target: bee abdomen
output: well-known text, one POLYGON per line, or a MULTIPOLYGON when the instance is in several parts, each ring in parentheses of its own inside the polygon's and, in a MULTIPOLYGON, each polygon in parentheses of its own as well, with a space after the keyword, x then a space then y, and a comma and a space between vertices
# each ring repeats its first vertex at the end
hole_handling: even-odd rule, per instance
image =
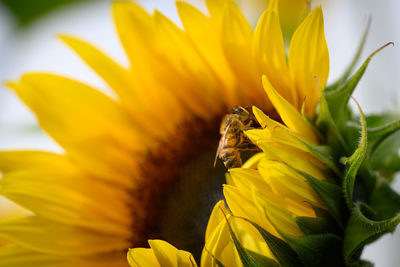
POLYGON ((240 156, 240 152, 234 148, 230 147, 224 147, 223 150, 222 156, 221 158, 224 164, 227 169, 240 167, 242 165, 242 161, 240 156))

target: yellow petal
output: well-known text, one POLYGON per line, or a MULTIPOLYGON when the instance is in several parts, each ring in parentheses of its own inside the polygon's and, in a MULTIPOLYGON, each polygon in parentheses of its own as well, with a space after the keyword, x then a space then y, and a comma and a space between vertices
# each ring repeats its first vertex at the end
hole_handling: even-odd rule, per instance
POLYGON ((112 232, 115 234, 126 235, 130 233, 130 212, 125 203, 132 200, 130 194, 126 192, 125 188, 120 188, 84 175, 76 166, 65 157, 54 153, 35 151, 2 151, 0 155, 0 170, 4 173, 0 183, 0 193, 22 206, 40 215, 63 223, 79 225, 112 232), (92 221, 98 221, 94 225, 92 221))
MULTIPOLYGON (((235 204, 233 201, 236 210, 247 208, 249 207, 244 201, 244 199, 248 198, 250 203, 258 209, 258 212, 250 212, 244 215, 246 217, 258 223, 271 233, 278 237, 281 237, 275 229, 277 227, 285 232, 297 235, 301 235, 301 232, 293 220, 293 211, 289 210, 289 204, 286 199, 274 193, 268 183, 268 181, 262 178, 257 170, 245 169, 231 169, 230 172, 235 173, 233 177, 235 180, 236 187, 227 186, 224 189, 224 193, 235 193, 238 197, 235 204), (243 203, 243 207, 240 207, 241 203, 243 203), (228 188, 229 187, 229 191, 225 192, 228 188)), ((225 198, 232 200, 232 194, 225 198)))
POLYGON ((258 64, 261 70, 261 73, 267 75, 272 85, 286 100, 296 106, 297 104, 297 95, 290 82, 290 77, 288 67, 286 61, 285 48, 278 15, 276 11, 269 9, 263 13, 256 27, 253 39, 253 46, 255 55, 258 60, 258 64))
POLYGON ((275 259, 269 248, 267 244, 261 235, 255 227, 249 223, 240 218, 232 217, 232 220, 229 221, 239 241, 243 247, 247 249, 269 258, 275 259))
MULTIPOLYGON (((0 195, 0 205, 1 209, 0 216, 0 221, 13 219, 25 217, 33 214, 28 210, 27 210, 13 202, 6 198, 0 195)), ((9 242, 4 242, 6 241, 0 239, 0 247, 9 242)))
MULTIPOLYGON (((0 266, 9 267, 32 266, 32 267, 53 266, 60 266, 62 261, 66 259, 57 257, 52 255, 39 253, 32 250, 30 250, 14 245, 8 245, 0 248, 0 266)), ((68 262, 63 266, 67 266, 68 262)))
MULTIPOLYGON (((234 78, 227 63, 222 50, 220 37, 217 31, 207 17, 191 5, 185 2, 177 1, 176 3, 179 15, 185 30, 194 45, 203 59, 213 71, 220 83, 223 91, 221 93, 225 92, 224 96, 230 101, 233 101, 236 94, 234 83, 234 78)), ((238 103, 237 101, 235 102, 228 103, 228 107, 238 103)))
POLYGON ((60 76, 47 74, 27 74, 22 76, 20 83, 8 83, 7 85, 13 89, 29 108, 34 111, 43 129, 61 145, 74 160, 80 163, 83 168, 105 179, 112 179, 129 187, 132 182, 130 178, 135 172, 133 168, 135 165, 134 152, 145 150, 144 140, 153 143, 138 129, 134 128, 128 116, 115 101, 100 92, 81 83, 60 76))
POLYGON ((190 253, 185 251, 179 250, 170 244, 164 241, 160 240, 148 240, 149 244, 154 253, 154 254, 161 266, 171 267, 178 266, 178 262, 184 266, 193 266, 194 261, 193 257, 190 253))
POLYGON ((153 24, 151 16, 137 3, 130 1, 115 1, 112 5, 113 16, 117 32, 121 42, 133 68, 138 65, 138 62, 147 62, 145 58, 148 56, 151 57, 150 51, 146 50, 138 50, 138 48, 143 48, 143 43, 146 42, 150 44, 153 37, 153 24))
POLYGON ((159 59, 155 49, 157 42, 153 18, 138 4, 131 1, 115 1, 112 6, 113 15, 116 28, 122 44, 130 61, 131 65, 130 79, 134 85, 135 96, 138 98, 137 102, 140 107, 139 114, 146 112, 146 118, 153 121, 156 125, 163 128, 163 131, 154 130, 162 137, 166 134, 172 134, 176 126, 175 123, 179 122, 182 118, 181 105, 173 95, 173 93, 157 80, 157 76, 152 75, 161 71, 168 67, 159 59), (147 105, 144 103, 151 103, 154 105, 147 105))
POLYGON ((266 156, 264 157, 273 160, 281 161, 288 165, 297 169, 308 173, 319 179, 325 179, 324 171, 328 167, 321 162, 317 159, 311 154, 303 150, 297 149, 296 147, 290 146, 280 143, 269 142, 259 141, 258 146, 262 149, 266 156))
POLYGON ((66 170, 60 171, 49 170, 26 170, 15 171, 4 175, 0 181, 0 194, 16 203, 40 216, 65 224, 83 226, 101 231, 105 233, 117 235, 122 237, 131 235, 131 228, 130 211, 126 206, 127 200, 123 200, 123 196, 128 197, 128 195, 121 190, 114 189, 110 186, 75 173, 66 170), (96 224, 92 223, 96 220, 96 224))
POLYGON ((279 127, 284 127, 285 129, 285 126, 272 119, 268 117, 265 113, 255 106, 253 106, 252 109, 253 113, 258 121, 262 127, 263 128, 268 127, 272 128, 279 127))
POLYGON ((250 139, 253 143, 257 144, 261 142, 280 143, 297 148, 306 152, 310 152, 308 148, 298 140, 294 136, 287 127, 271 119, 260 110, 253 107, 253 111, 258 121, 263 128, 264 129, 254 129, 245 131, 245 133, 250 139))
POLYGON ((211 233, 217 228, 220 223, 224 218, 223 212, 225 212, 225 214, 229 214, 229 213, 226 208, 226 205, 224 200, 220 200, 220 201, 216 203, 211 213, 210 217, 208 221, 205 237, 205 241, 206 240, 209 238, 210 238, 211 233))
POLYGON ((130 249, 128 253, 128 261, 131 266, 136 266, 141 267, 150 266, 176 267, 180 266, 185 267, 192 267, 197 266, 194 260, 192 255, 188 252, 178 249, 167 242, 160 240, 148 240, 149 244, 151 248, 147 249, 143 248, 138 248, 130 249))
POLYGON ((263 85, 266 92, 273 105, 278 112, 285 125, 296 134, 310 141, 317 142, 317 137, 312 128, 297 110, 275 90, 269 81, 269 79, 264 74, 263 79, 263 85))
POLYGON ((280 20, 281 22, 283 32, 285 36, 285 40, 289 41, 293 33, 307 15, 310 9, 311 0, 279 0, 279 7, 280 20))
POLYGON ((97 253, 103 253, 116 250, 121 251, 130 245, 129 241, 110 235, 104 235, 96 231, 93 231, 85 228, 68 226, 52 222, 36 216, 0 223, 0 237, 10 241, 18 245, 40 252, 56 255, 85 255, 97 253))
POLYGON ((205 0, 209 13, 211 17, 215 17, 222 16, 222 14, 226 6, 233 4, 235 3, 231 0, 205 0))
POLYGON ((322 170, 326 169, 326 166, 315 158, 314 156, 310 154, 295 148, 277 143, 272 143, 260 141, 258 145, 265 153, 269 159, 282 161, 291 166, 295 168, 311 175, 317 178, 322 180, 326 179, 326 178, 322 170))
POLYGON ((19 267, 23 266, 40 267, 69 267, 73 266, 96 267, 104 267, 111 266, 122 267, 126 266, 126 261, 121 253, 103 253, 100 255, 76 258, 68 256, 59 256, 41 253, 21 247, 14 245, 10 245, 5 247, 0 248, 0 266, 5 267, 19 267))
MULTIPOLYGON (((217 266, 216 262, 214 258, 215 257, 219 260, 226 266, 240 266, 240 259, 232 241, 230 235, 228 225, 224 216, 220 221, 216 221, 212 224, 218 225, 213 230, 206 241, 204 249, 202 253, 201 260, 201 266, 217 266)), ((216 210, 216 212, 222 213, 221 210, 216 210)), ((228 220, 231 215, 227 215, 228 220)), ((214 215, 213 218, 217 218, 214 215)))
POLYGON ((4 174, 11 171, 16 170, 27 169, 44 168, 49 167, 49 165, 53 168, 57 168, 66 169, 71 168, 71 163, 66 160, 64 156, 54 153, 42 151, 0 151, 0 171, 4 174))
POLYGON ((214 101, 219 97, 218 90, 220 85, 213 72, 199 55, 195 48, 186 34, 169 19, 165 16, 156 10, 153 17, 155 24, 157 38, 158 48, 160 55, 164 62, 169 62, 168 72, 160 72, 161 83, 166 84, 172 92, 176 92, 176 97, 180 98, 185 105, 194 113, 204 118, 210 118, 214 112, 218 112, 221 104, 219 101, 214 101))
MULTIPOLYGON (((299 174, 286 165, 280 162, 271 160, 265 158, 259 162, 258 167, 259 171, 268 182, 271 186, 272 190, 278 195, 295 201, 304 205, 305 202, 311 203, 315 206, 323 206, 321 202, 315 193, 312 189, 307 182, 304 177, 299 174)), ((308 203, 307 205, 309 208, 310 206, 308 203)))
POLYGON ((221 208, 221 201, 214 208, 209 223, 208 228, 210 233, 207 237, 205 247, 202 254, 201 261, 201 266, 217 266, 214 256, 216 258, 226 266, 240 266, 241 264, 240 258, 232 240, 228 224, 230 225, 239 241, 245 248, 269 257, 273 257, 268 247, 262 237, 253 226, 241 219, 236 219, 224 211, 225 207, 221 208))
MULTIPOLYGON (((231 211, 236 216, 247 218, 256 223, 265 229, 270 232, 276 233, 273 227, 268 220, 265 220, 265 217, 261 214, 251 198, 251 194, 249 197, 242 193, 240 191, 238 188, 227 185, 224 185, 224 195, 231 211)), ((247 231, 251 231, 248 228, 254 227, 250 225, 246 225, 247 231)))
POLYGON ((234 4, 235 3, 231 0, 205 0, 211 18, 216 26, 216 27, 220 28, 222 23, 222 18, 224 10, 228 5, 234 4))
MULTIPOLYGON (((260 159, 264 157, 264 154, 262 153, 257 153, 251 157, 243 164, 241 168, 256 168, 256 166, 258 163, 260 159)), ((229 184, 228 180, 227 183, 228 184, 229 184)))
POLYGON ((130 266, 135 267, 144 267, 149 266, 147 267, 156 266, 160 266, 153 252, 153 250, 144 248, 136 248, 132 249, 129 249, 127 256, 127 259, 130 266))
POLYGON ((128 72, 122 67, 102 52, 92 45, 84 41, 74 37, 66 35, 59 35, 58 37, 65 43, 70 47, 87 63, 89 67, 93 70, 111 86, 118 94, 122 96, 126 96, 131 90, 129 90, 131 86, 128 77, 128 72))
POLYGON ((294 220, 294 214, 288 210, 282 207, 282 202, 273 202, 268 199, 268 196, 258 194, 257 192, 253 191, 253 198, 258 207, 261 212, 265 214, 265 218, 271 221, 274 226, 281 231, 290 235, 298 236, 302 236, 303 232, 298 227, 294 220))
POLYGON ((323 90, 327 82, 329 71, 329 54, 324 31, 324 26, 322 10, 320 6, 312 11, 298 28, 294 34, 290 44, 288 63, 290 71, 296 90, 299 94, 299 103, 305 102, 306 113, 313 118, 315 111, 315 109, 319 99, 319 83, 323 90))
POLYGON ((236 5, 232 3, 226 7, 223 14, 222 33, 222 43, 225 56, 230 65, 235 76, 240 78, 237 79, 238 85, 240 89, 237 93, 240 99, 249 99, 249 103, 241 103, 241 105, 246 105, 250 103, 266 106, 265 103, 267 100, 262 93, 262 84, 260 78, 261 77, 256 65, 256 61, 251 48, 251 41, 253 33, 252 29, 247 20, 236 5))
POLYGON ((268 0, 268 10, 271 11, 278 11, 278 9, 279 5, 282 0, 268 0))
POLYGON ((144 111, 143 101, 139 100, 144 96, 140 94, 140 90, 137 89, 132 81, 132 76, 126 69, 122 67, 102 52, 87 42, 80 40, 71 36, 64 35, 60 35, 59 38, 74 50, 89 66, 93 70, 120 96, 122 102, 128 110, 132 110, 131 114, 136 124, 139 124, 142 129, 146 131, 147 134, 152 135, 155 131, 154 123, 138 114, 144 111))

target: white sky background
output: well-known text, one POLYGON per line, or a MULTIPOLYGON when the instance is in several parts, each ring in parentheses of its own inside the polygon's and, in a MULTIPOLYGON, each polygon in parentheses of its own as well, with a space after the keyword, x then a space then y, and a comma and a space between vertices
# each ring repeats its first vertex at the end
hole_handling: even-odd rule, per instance
MULTIPOLYGON (((48 71, 70 76, 106 91, 106 87, 101 80, 64 45, 54 37, 58 33, 69 33, 83 38, 95 44, 122 64, 128 64, 114 30, 110 13, 108 0, 71 6, 47 15, 25 30, 17 32, 11 20, 0 6, 0 82, 10 79, 17 79, 22 73, 30 71, 48 71)), ((324 10, 326 35, 330 53, 330 81, 334 81, 352 58, 369 15, 372 15, 372 25, 362 59, 364 59, 373 51, 385 43, 391 41, 395 43, 395 47, 389 47, 375 56, 367 70, 354 95, 366 113, 388 110, 400 110, 400 16, 396 13, 400 12, 400 2, 396 0, 325 0, 324 10)), ((34 116, 17 100, 15 96, 1 85, 0 90, 0 149, 30 148, 60 151, 59 147, 42 132, 38 128, 34 116)), ((378 266, 396 267, 400 261, 398 250, 400 243, 400 230, 394 235, 387 235, 378 242, 366 248, 364 258, 371 260, 378 266)), ((149 0, 140 2, 150 9, 155 6, 176 21, 177 16, 173 0, 149 0)), ((395 186, 400 192, 400 178, 396 177, 395 186)), ((6 209, 4 205, 0 207, 0 218, 2 209, 6 209)), ((194 0, 200 6, 205 6, 194 0)))

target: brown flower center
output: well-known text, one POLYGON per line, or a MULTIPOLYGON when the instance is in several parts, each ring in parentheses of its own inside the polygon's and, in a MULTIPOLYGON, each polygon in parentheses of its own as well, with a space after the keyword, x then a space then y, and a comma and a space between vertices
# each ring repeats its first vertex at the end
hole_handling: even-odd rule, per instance
POLYGON ((226 169, 220 161, 215 168, 213 164, 220 138, 219 130, 222 114, 211 121, 195 119, 182 125, 174 135, 168 138, 147 156, 141 167, 141 180, 133 197, 138 200, 141 212, 133 211, 135 220, 133 228, 138 237, 133 242, 135 247, 140 246, 147 246, 147 240, 156 238, 166 240, 178 248, 189 251, 199 258, 204 242, 205 231, 210 214, 215 203, 223 198, 222 185, 225 181, 225 175, 226 169))

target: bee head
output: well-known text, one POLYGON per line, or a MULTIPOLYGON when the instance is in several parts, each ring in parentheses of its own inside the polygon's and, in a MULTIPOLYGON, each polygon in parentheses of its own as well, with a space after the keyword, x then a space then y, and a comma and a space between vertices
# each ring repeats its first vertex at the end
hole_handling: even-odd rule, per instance
POLYGON ((232 114, 236 114, 240 116, 248 115, 249 113, 246 108, 239 106, 235 107, 232 111, 232 114))

